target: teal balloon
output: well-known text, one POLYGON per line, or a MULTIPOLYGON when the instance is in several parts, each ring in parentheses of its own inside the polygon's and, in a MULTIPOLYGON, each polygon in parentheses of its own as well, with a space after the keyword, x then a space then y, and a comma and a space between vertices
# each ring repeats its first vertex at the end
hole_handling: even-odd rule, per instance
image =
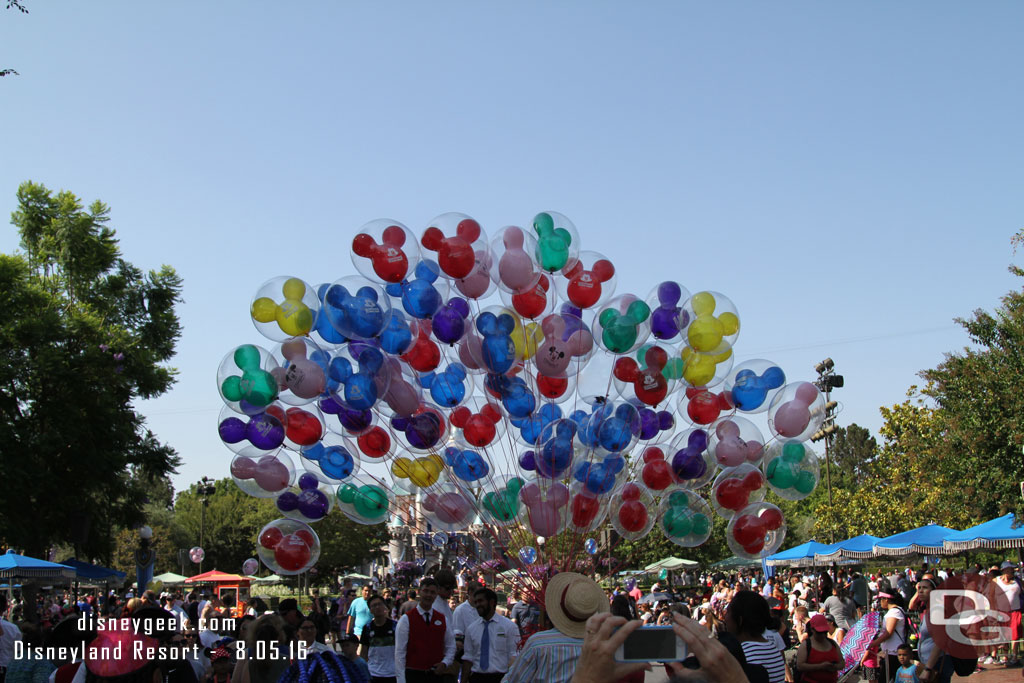
POLYGON ((555 227, 554 218, 546 212, 537 215, 534 219, 534 228, 537 234, 537 259, 542 269, 549 272, 554 272, 562 269, 567 263, 569 255, 569 249, 572 239, 570 233, 563 228, 555 227))
POLYGON ((689 535, 693 530, 693 526, 692 515, 689 509, 684 507, 670 507, 665 512, 663 519, 663 526, 667 535, 671 537, 681 537, 689 535))
POLYGON ((708 534, 711 527, 711 523, 707 516, 701 513, 695 513, 692 519, 692 533, 696 535, 701 536, 708 534))
POLYGON ((672 508, 681 507, 687 507, 689 504, 689 500, 687 494, 683 491, 674 491, 669 498, 669 504, 672 508))
POLYGON ((799 473, 795 485, 796 490, 800 493, 805 495, 810 493, 814 490, 816 483, 814 475, 812 472, 804 470, 799 473))
MULTIPOLYGON (((797 473, 793 464, 788 462, 783 462, 774 468, 773 474, 769 475, 769 480, 772 485, 780 489, 789 489, 795 485, 797 478, 797 473)), ((773 466, 778 460, 772 462, 773 466)), ((769 466, 769 470, 773 469, 769 466)))
POLYGON ((804 444, 791 442, 784 445, 782 453, 782 459, 787 462, 798 464, 803 461, 805 454, 804 444))

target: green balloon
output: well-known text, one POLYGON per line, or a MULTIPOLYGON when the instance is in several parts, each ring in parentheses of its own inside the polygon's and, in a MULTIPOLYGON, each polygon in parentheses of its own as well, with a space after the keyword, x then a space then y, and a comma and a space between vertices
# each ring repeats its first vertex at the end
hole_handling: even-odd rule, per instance
POLYGON ((540 213, 534 219, 534 228, 538 235, 537 250, 537 259, 543 269, 549 272, 554 272, 563 268, 567 263, 569 255, 569 248, 572 239, 570 233, 563 228, 556 228, 553 217, 547 213, 540 213))
POLYGON ((787 462, 798 464, 802 462, 805 455, 805 449, 802 443, 791 442, 784 444, 783 449, 782 458, 787 462))
POLYGON ((774 476, 769 477, 769 481, 776 487, 780 489, 787 489, 793 487, 796 482, 797 474, 794 465, 791 463, 783 462, 775 469, 774 476))
POLYGON ((340 502, 350 504, 355 500, 357 489, 353 484, 348 483, 340 486, 337 492, 337 497, 340 502))
POLYGON ((239 347, 235 350, 233 358, 236 365, 239 369, 245 370, 259 368, 260 364, 260 356, 259 349, 255 346, 246 344, 239 347))
POLYGON ((241 388, 241 378, 237 376, 228 376, 221 385, 221 392, 226 400, 234 402, 239 401, 243 398, 241 388))
POLYGON ((362 517, 368 520, 373 520, 386 515, 388 506, 388 498, 386 492, 378 486, 365 485, 360 487, 355 497, 354 504, 355 511, 362 517))
POLYGON ((278 383, 271 373, 263 370, 253 370, 244 372, 239 386, 246 401, 253 405, 262 407, 270 404, 278 397, 278 383))
POLYGON ((773 479, 780 463, 780 459, 773 459, 767 466, 765 474, 769 481, 773 479))
POLYGON ((662 370, 662 373, 665 378, 676 380, 682 378, 685 367, 685 362, 679 357, 672 357, 662 370))
POLYGON ((710 529, 710 520, 703 513, 695 513, 692 519, 692 533, 699 536, 702 536, 708 533, 710 529))
POLYGON ((809 494, 814 490, 816 483, 815 478, 813 473, 809 471, 804 470, 799 473, 795 486, 797 491, 804 495, 809 494))
POLYGON ((692 532, 693 523, 690 512, 688 508, 678 508, 674 507, 666 510, 663 520, 663 526, 667 535, 673 537, 680 537, 688 535, 692 532))
POLYGON ((689 500, 685 491, 674 491, 669 498, 669 504, 671 508, 687 507, 689 504, 689 500))
POLYGON ((519 498, 518 496, 519 486, 513 487, 511 480, 507 488, 498 492, 490 492, 485 495, 483 501, 484 508, 496 519, 500 521, 506 522, 510 521, 516 517, 519 511, 519 498))

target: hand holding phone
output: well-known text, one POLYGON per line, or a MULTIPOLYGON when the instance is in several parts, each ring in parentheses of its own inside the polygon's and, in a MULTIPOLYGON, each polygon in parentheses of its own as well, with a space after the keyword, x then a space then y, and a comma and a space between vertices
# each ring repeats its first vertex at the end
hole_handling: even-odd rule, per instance
POLYGON ((686 645, 671 626, 647 626, 633 630, 617 648, 614 661, 625 662, 659 662, 680 661, 685 660, 688 654, 686 645))

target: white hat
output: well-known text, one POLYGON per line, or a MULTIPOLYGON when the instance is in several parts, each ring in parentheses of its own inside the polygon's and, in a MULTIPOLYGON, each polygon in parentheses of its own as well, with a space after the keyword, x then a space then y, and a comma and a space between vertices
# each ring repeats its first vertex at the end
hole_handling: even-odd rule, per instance
POLYGON ((610 604, 606 594, 596 582, 584 575, 572 572, 562 572, 555 575, 548 583, 545 593, 545 604, 547 615, 557 630, 569 637, 583 639, 585 632, 585 625, 588 618, 597 613, 610 612, 610 604))

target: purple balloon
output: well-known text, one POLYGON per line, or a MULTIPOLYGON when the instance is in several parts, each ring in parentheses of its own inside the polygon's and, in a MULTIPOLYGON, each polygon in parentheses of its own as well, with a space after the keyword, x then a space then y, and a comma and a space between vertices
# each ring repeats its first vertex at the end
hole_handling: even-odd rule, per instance
POLYGON ((299 478, 299 487, 304 490, 309 489, 317 489, 319 482, 318 478, 314 474, 306 472, 299 478))
POLYGON ((658 411, 659 426, 660 430, 664 431, 672 429, 675 425, 675 420, 671 412, 667 411, 658 411))
POLYGON ((534 450, 526 450, 519 457, 519 463, 521 468, 528 471, 532 471, 536 470, 536 456, 534 450))
POLYGON ((220 423, 218 429, 221 440, 226 443, 232 444, 237 443, 245 439, 246 433, 246 425, 241 419, 234 417, 229 417, 220 423))
POLYGON ((640 427, 638 435, 639 439, 647 440, 655 437, 659 430, 659 423, 657 414, 652 410, 648 408, 644 408, 640 410, 640 427))
POLYGON ((275 418, 265 413, 251 419, 246 428, 246 436, 253 445, 262 450, 270 450, 280 447, 284 440, 285 432, 283 425, 275 418))
POLYGON ((279 510, 283 512, 289 512, 295 510, 298 505, 298 496, 293 492, 287 491, 277 496, 276 504, 279 510))
POLYGON ((318 520, 323 518, 327 514, 329 507, 328 501, 324 493, 315 489, 306 489, 297 498, 297 511, 306 518, 312 520, 318 520))

